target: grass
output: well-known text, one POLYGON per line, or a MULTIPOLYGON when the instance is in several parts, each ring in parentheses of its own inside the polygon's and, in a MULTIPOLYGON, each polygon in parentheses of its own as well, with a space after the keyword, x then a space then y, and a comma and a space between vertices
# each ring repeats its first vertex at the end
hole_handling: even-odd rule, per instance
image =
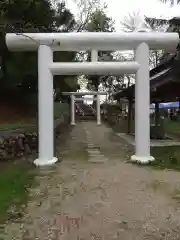
POLYGON ((11 130, 22 129, 26 128, 33 127, 36 125, 32 123, 8 123, 6 124, 0 124, 0 131, 7 131, 11 130))
MULTIPOLYGON (((21 129, 25 129, 35 127, 37 126, 37 120, 35 119, 29 119, 25 122, 26 121, 21 121, 13 123, 6 123, 0 124, 0 131, 7 131, 21 129)), ((60 118, 57 114, 55 117, 54 115, 54 120, 56 120, 60 118)))
POLYGON ((167 135, 174 136, 178 138, 180 138, 180 121, 172 121, 165 119, 164 122, 164 126, 165 130, 167 133, 167 135))
POLYGON ((0 222, 2 222, 6 220, 8 216, 8 212, 7 212, 13 205, 17 210, 23 203, 23 205, 27 203, 28 197, 28 189, 33 183, 33 179, 34 177, 28 164, 22 164, 22 162, 20 163, 11 163, 11 165, 6 166, 4 170, 0 172, 0 192, 1 190, 0 199, 0 222))
MULTIPOLYGON (((171 169, 175 170, 180 171, 180 146, 167 146, 165 147, 152 147, 151 150, 151 154, 154 158, 155 156, 155 161, 151 162, 150 165, 156 168, 161 169, 171 169)), ((176 122, 168 120, 164 120, 164 126, 167 133, 167 135, 174 137, 180 138, 180 122, 176 122)), ((105 122, 106 126, 110 127, 114 130, 113 131, 117 132, 115 128, 112 124, 105 122)))
POLYGON ((173 169, 179 171, 180 171, 180 146, 168 146, 164 147, 152 147, 151 150, 151 154, 155 159, 156 160, 149 164, 155 168, 162 169, 173 169))
MULTIPOLYGON (((173 137, 173 136, 177 138, 180 138, 180 121, 171 121, 167 119, 165 119, 163 123, 164 123, 164 127, 167 134, 168 135, 173 137)), ((121 120, 118 124, 111 122, 106 122, 106 125, 111 127, 115 132, 126 132, 127 130, 127 120, 125 120, 121 119, 121 120)), ((131 128, 133 129, 133 126, 134 124, 132 120, 132 124, 131 128)))
MULTIPOLYGON (((155 161, 151 163, 151 165, 157 168, 164 169, 172 169, 180 171, 180 146, 172 146, 166 147, 168 146, 164 147, 155 147, 151 148, 151 152, 152 156, 154 156, 156 160, 155 161)), ((168 135, 173 137, 180 138, 180 122, 178 121, 172 121, 165 119, 164 122, 164 127, 167 134, 168 135)))

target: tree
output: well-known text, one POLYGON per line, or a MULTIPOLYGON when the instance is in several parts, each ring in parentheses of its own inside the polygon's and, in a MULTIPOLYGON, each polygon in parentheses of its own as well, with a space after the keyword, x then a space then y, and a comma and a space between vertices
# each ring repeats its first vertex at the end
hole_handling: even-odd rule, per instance
POLYGON ((161 2, 166 3, 170 3, 171 6, 175 6, 173 5, 178 4, 180 3, 180 0, 160 0, 161 2))
POLYGON ((75 27, 75 31, 80 32, 86 30, 86 26, 89 21, 91 17, 93 12, 94 12, 98 9, 103 9, 103 6, 101 6, 100 0, 74 0, 74 2, 77 8, 78 16, 77 14, 77 19, 75 27))
POLYGON ((167 29, 169 24, 169 20, 165 19, 161 19, 153 18, 145 16, 145 21, 147 22, 151 29, 156 29, 156 31, 161 31, 165 32, 167 29))
POLYGON ((148 23, 144 21, 144 16, 141 15, 139 11, 135 12, 133 12, 128 14, 128 15, 124 17, 123 21, 120 22, 120 23, 122 26, 122 30, 126 32, 132 32, 140 30, 140 29, 149 28, 149 27, 148 23))
MULTIPOLYGON (((112 19, 113 18, 108 17, 105 11, 105 9, 97 9, 96 11, 92 13, 85 27, 86 31, 93 32, 113 32, 114 30, 114 23, 112 19)), ((106 83, 108 76, 104 77, 94 76, 90 76, 92 77, 87 77, 89 82, 88 86, 91 90, 92 88, 96 91, 98 91, 98 86, 99 88, 100 83, 106 83)), ((101 59, 103 59, 103 57, 109 58, 111 60, 113 57, 111 52, 104 52, 100 51, 99 53, 98 51, 98 57, 101 59)), ((88 52, 88 58, 87 56, 88 61, 91 61, 91 52, 88 52)))
MULTIPOLYGON (((73 14, 68 10, 63 2, 57 3, 55 9, 52 5, 50 1, 46 0, 35 0, 33 1, 29 0, 25 1, 19 0, 14 0, 10 1, 0 1, 0 50, 1 64, 3 73, 1 81, 1 91, 5 94, 10 91, 17 95, 21 96, 21 103, 23 94, 26 98, 28 94, 37 93, 37 53, 32 52, 26 53, 15 53, 9 52, 6 46, 5 41, 5 34, 8 32, 20 32, 25 34, 27 32, 57 32, 61 31, 66 32, 72 30, 75 24, 75 20, 73 14)), ((54 61, 72 61, 75 57, 75 53, 68 53, 64 52, 59 54, 57 53, 54 54, 54 61)), ((64 76, 55 79, 55 86, 57 86, 61 79, 63 82, 65 77, 64 76)), ((61 84, 65 87, 67 84, 61 84)))
POLYGON ((97 9, 96 11, 92 13, 87 24, 85 29, 90 32, 113 32, 115 30, 114 27, 114 20, 113 22, 112 18, 108 17, 105 12, 105 8, 104 10, 100 9, 97 9))
MULTIPOLYGON (((160 27, 160 28, 164 27, 162 28, 167 28, 172 19, 170 20, 166 19, 150 18, 146 17, 146 21, 148 21, 152 26, 152 24, 160 27)), ((165 3, 169 3, 170 5, 170 7, 172 7, 176 5, 180 4, 180 0, 158 0, 161 2, 167 4, 165 3)))
MULTIPOLYGON (((165 19, 161 19, 151 18, 146 17, 145 19, 150 25, 155 26, 157 30, 165 32, 176 32, 180 34, 180 21, 179 17, 175 17, 169 20, 165 19)), ((161 55, 158 59, 158 62, 163 62, 169 60, 175 53, 173 52, 161 51, 161 55)), ((177 48, 178 52, 180 50, 179 45, 177 48)), ((177 56, 178 57, 179 53, 177 56)))
MULTIPOLYGON (((154 31, 162 31, 164 32, 166 28, 160 24, 159 24, 147 17, 141 15, 139 11, 138 12, 134 12, 131 14, 129 13, 124 19, 121 23, 122 26, 124 31, 127 32, 132 32, 141 30, 154 31)), ((157 66, 158 65, 163 54, 163 51, 159 50, 150 50, 150 67, 153 68, 157 66)))

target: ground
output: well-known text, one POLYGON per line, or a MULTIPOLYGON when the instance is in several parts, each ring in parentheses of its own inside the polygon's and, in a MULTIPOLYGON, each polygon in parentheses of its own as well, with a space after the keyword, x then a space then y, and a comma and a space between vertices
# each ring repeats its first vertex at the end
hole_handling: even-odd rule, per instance
POLYGON ((83 123, 78 123, 72 130, 66 142, 64 138, 63 144, 59 144, 62 138, 57 140, 58 154, 62 161, 50 168, 40 169, 36 169, 36 185, 30 189, 29 201, 25 209, 23 218, 9 221, 1 228, 2 232, 2 239, 7 240, 15 239, 18 240, 59 240, 96 240, 130 240, 134 239, 141 240, 158 240, 162 239, 171 240, 179 240, 180 230, 179 224, 180 214, 179 210, 180 202, 180 176, 178 172, 170 171, 155 170, 149 167, 141 167, 127 163, 128 155, 128 146, 119 138, 113 134, 112 130, 104 125, 96 126, 96 122, 85 122, 83 123), (93 163, 89 162, 87 145, 92 143, 92 139, 94 148, 99 149, 93 157, 98 159, 100 155, 104 162, 98 163, 93 163))

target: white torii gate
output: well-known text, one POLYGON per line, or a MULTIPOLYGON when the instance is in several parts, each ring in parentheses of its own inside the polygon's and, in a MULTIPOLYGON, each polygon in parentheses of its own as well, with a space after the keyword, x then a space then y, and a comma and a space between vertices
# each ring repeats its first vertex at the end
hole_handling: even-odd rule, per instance
POLYGON ((109 93, 107 92, 97 92, 92 91, 88 92, 63 92, 63 95, 70 95, 71 99, 71 125, 75 125, 75 101, 84 99, 81 97, 82 98, 77 98, 74 96, 89 95, 97 95, 95 99, 96 99, 96 105, 97 121, 97 125, 100 125, 101 124, 101 120, 100 103, 100 95, 105 95, 109 93))
POLYGON ((150 98, 149 77, 149 49, 159 50, 157 49, 171 50, 175 50, 179 42, 179 38, 178 33, 137 32, 127 33, 117 33, 91 32, 75 33, 70 33, 8 33, 6 36, 6 43, 8 48, 13 51, 38 51, 38 89, 39 111, 39 157, 33 162, 38 166, 50 165, 56 163, 57 159, 54 155, 53 116, 53 75, 109 75, 136 74, 135 95, 135 154, 131 158, 132 161, 137 161, 141 163, 146 163, 155 159, 150 154, 150 138, 149 115, 150 98), (67 62, 61 63, 57 62, 53 62, 53 51, 76 51, 87 50, 91 51, 92 49, 103 51, 135 50, 135 60, 130 62, 86 62, 82 63, 74 62, 67 62))

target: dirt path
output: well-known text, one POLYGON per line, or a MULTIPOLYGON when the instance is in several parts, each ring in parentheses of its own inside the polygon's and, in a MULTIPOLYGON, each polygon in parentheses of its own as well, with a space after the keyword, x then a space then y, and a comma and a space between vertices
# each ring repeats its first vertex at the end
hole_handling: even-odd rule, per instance
POLYGON ((180 233, 180 214, 179 210, 180 204, 180 173, 174 172, 156 171, 150 168, 140 167, 126 163, 127 147, 118 137, 114 136, 110 129, 104 126, 97 126, 92 122, 78 123, 73 129, 69 137, 69 141, 59 148, 59 153, 63 161, 50 169, 42 170, 37 177, 38 186, 30 191, 30 200, 28 204, 24 218, 21 222, 7 223, 5 230, 6 234, 2 239, 7 240, 15 239, 18 240, 81 240, 144 240, 158 240, 163 239, 174 240, 179 239, 180 233), (93 137, 95 145, 99 147, 102 154, 109 160, 104 163, 98 164, 88 162, 88 157, 86 149, 87 142, 85 129, 89 131, 93 137))

